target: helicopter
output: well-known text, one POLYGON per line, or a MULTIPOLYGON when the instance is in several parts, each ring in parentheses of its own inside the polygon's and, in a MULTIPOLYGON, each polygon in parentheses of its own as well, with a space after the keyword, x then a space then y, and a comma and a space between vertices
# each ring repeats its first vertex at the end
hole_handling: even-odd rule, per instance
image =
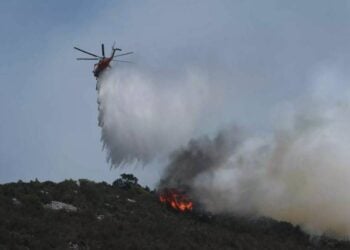
POLYGON ((74 47, 74 49, 94 57, 88 58, 77 58, 77 60, 99 60, 98 63, 94 64, 94 68, 93 73, 96 78, 97 79, 103 71, 107 68, 111 68, 110 64, 112 60, 113 61, 121 62, 126 63, 132 63, 129 61, 127 61, 115 59, 117 57, 133 54, 133 52, 128 52, 120 54, 115 55, 116 51, 121 51, 123 50, 119 48, 115 48, 115 42, 112 47, 112 52, 110 57, 106 57, 105 54, 104 45, 102 42, 101 46, 102 56, 97 55, 87 51, 81 49, 77 47, 74 47))

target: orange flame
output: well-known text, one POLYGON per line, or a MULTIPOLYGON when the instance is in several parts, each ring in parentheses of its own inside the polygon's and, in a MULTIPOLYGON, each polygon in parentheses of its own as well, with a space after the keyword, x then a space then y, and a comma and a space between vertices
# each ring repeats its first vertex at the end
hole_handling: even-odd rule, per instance
POLYGON ((189 199, 186 194, 180 192, 175 189, 164 189, 160 194, 159 198, 161 203, 165 203, 169 205, 174 209, 183 212, 192 211, 193 207, 193 202, 189 200, 189 199))

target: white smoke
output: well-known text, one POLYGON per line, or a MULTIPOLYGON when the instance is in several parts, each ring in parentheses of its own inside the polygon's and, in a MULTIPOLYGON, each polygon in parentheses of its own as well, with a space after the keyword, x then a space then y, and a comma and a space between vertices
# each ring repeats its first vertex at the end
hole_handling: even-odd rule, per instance
POLYGON ((349 193, 350 167, 350 98, 346 92, 336 95, 331 91, 337 80, 326 74, 305 100, 291 106, 286 113, 281 114, 276 125, 276 129, 272 136, 260 137, 248 137, 240 138, 237 130, 222 130, 217 137, 211 140, 192 140, 187 147, 176 152, 173 156, 162 181, 161 186, 171 185, 190 186, 191 193, 210 211, 215 213, 228 212, 244 215, 265 216, 299 225, 309 233, 319 235, 325 234, 333 237, 346 238, 350 236, 350 198, 349 193), (224 141, 219 138, 225 138, 231 142, 224 141))
POLYGON ((303 110, 299 110, 292 116, 293 123, 287 128, 281 128, 271 139, 249 138, 243 141, 220 166, 216 166, 213 171, 200 172, 193 181, 194 190, 208 210, 215 212, 232 212, 267 216, 300 225, 306 230, 314 234, 327 234, 333 236, 350 236, 350 196, 348 195, 350 175, 350 133, 349 129, 350 121, 350 99, 342 103, 334 103, 330 106, 317 106, 313 108, 308 107, 309 111, 313 110, 312 115, 303 113, 303 110))

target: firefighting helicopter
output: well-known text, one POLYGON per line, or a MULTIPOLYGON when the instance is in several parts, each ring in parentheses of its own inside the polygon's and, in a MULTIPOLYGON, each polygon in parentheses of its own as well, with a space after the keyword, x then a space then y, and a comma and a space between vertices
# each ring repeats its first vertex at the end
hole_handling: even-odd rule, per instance
POLYGON ((119 57, 131 54, 134 52, 128 52, 120 54, 115 55, 116 51, 121 51, 123 50, 119 48, 115 48, 115 42, 112 47, 112 52, 110 57, 106 57, 105 54, 104 45, 102 42, 101 46, 102 56, 97 55, 81 49, 77 47, 74 47, 74 49, 94 57, 90 58, 77 58, 77 60, 99 60, 98 63, 94 64, 94 68, 93 73, 96 78, 98 78, 101 73, 107 68, 108 68, 112 67, 110 65, 111 61, 114 61, 126 63, 131 63, 130 61, 118 60, 114 58, 119 57))

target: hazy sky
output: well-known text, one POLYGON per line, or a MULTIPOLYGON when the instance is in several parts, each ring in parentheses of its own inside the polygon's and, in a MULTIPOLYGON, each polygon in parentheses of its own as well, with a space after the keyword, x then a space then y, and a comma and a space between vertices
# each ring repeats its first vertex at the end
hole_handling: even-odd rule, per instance
POLYGON ((350 1, 327 1, 323 0, 305 1, 180 1, 25 1, 0 1, 0 50, 1 54, 0 75, 1 86, 0 95, 0 182, 35 179, 56 181, 68 178, 85 178, 110 181, 115 180, 121 171, 135 172, 144 184, 153 184, 160 172, 157 168, 110 170, 100 140, 100 129, 97 124, 97 112, 95 80, 92 74, 92 62, 77 62, 74 58, 81 55, 72 49, 74 45, 98 54, 100 43, 104 41, 108 53, 114 39, 122 49, 136 51, 132 59, 137 66, 125 65, 120 67, 138 67, 144 70, 175 76, 180 75, 189 67, 196 67, 207 73, 213 85, 217 82, 225 82, 225 93, 232 99, 221 117, 217 116, 223 123, 234 121, 252 130, 265 131, 272 127, 271 112, 282 103, 296 99, 304 93, 313 77, 321 68, 328 67, 346 72, 350 62, 350 1))

